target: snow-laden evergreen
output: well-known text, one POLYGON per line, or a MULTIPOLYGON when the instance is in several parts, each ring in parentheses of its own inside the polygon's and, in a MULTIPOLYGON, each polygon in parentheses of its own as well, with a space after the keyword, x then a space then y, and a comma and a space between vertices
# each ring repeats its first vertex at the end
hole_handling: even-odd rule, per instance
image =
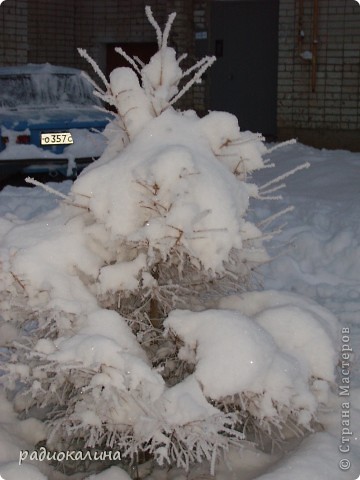
POLYGON ((267 167, 267 149, 260 135, 241 131, 234 115, 215 111, 200 119, 194 111, 178 112, 172 106, 214 61, 207 57, 185 72, 180 68, 180 60, 167 42, 174 15, 170 16, 163 33, 147 8, 147 16, 156 29, 159 50, 145 66, 129 58, 131 67, 113 70, 108 81, 101 75, 106 89, 96 87, 99 96, 116 107, 118 113, 105 132, 109 142, 103 156, 80 175, 58 208, 27 222, 2 220, 0 287, 1 315, 9 325, 7 371, 4 377, 19 412, 31 412, 37 406, 47 421, 46 446, 55 450, 74 447, 121 450, 124 463, 152 457, 161 465, 169 463, 188 469, 191 463, 208 459, 213 473, 218 455, 233 445, 241 446, 244 439, 253 440, 268 438, 273 442, 316 428, 317 410, 326 403, 336 364, 335 318, 299 298, 296 302, 261 292, 238 295, 251 287, 253 270, 270 259, 264 246, 265 233, 247 218, 250 198, 265 198, 282 186, 270 183, 260 188, 251 181, 251 172, 267 167), (319 355, 317 359, 311 346, 312 335, 316 335, 319 355), (262 308, 253 308, 252 298, 262 308), (191 79, 180 85, 189 74, 191 79))

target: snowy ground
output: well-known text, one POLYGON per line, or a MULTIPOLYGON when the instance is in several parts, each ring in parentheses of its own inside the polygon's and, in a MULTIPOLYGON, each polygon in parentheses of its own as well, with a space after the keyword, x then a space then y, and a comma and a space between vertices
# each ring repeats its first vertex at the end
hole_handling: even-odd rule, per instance
MULTIPOLYGON (((260 271, 257 278, 264 288, 299 293, 316 301, 337 315, 344 329, 339 331, 339 341, 342 346, 353 350, 352 365, 350 373, 350 397, 339 395, 336 389, 331 402, 333 408, 326 412, 322 412, 320 420, 326 426, 325 431, 314 433, 297 445, 290 445, 282 455, 273 456, 256 452, 250 448, 244 448, 242 454, 229 452, 229 466, 219 465, 217 472, 217 480, 248 480, 252 479, 271 480, 302 480, 308 477, 314 480, 356 480, 360 473, 360 378, 359 354, 360 348, 360 154, 341 151, 318 150, 298 144, 274 151, 271 157, 276 165, 275 169, 265 169, 255 176, 256 183, 260 184, 306 161, 312 165, 286 180, 287 187, 283 193, 283 200, 270 202, 254 202, 251 215, 261 219, 289 205, 293 205, 295 209, 281 218, 281 223, 286 222, 283 232, 270 242, 268 246, 275 259, 260 271), (350 409, 350 427, 341 425, 341 418, 347 418, 350 409), (350 400, 350 408, 345 405, 350 400)), ((17 465, 21 448, 31 451, 39 437, 39 425, 33 420, 18 421, 3 397, 0 406, 0 475, 7 480, 55 480, 60 474, 49 471, 42 462, 17 465)), ((15 187, 7 186, 0 193, 0 216, 10 219, 15 217, 26 220, 56 206, 58 200, 39 188, 15 187)), ((206 465, 193 469, 188 476, 176 469, 169 472, 157 470, 148 476, 148 480, 176 480, 210 478, 206 465)), ((96 476, 96 480, 124 480, 128 477, 117 468, 113 468, 96 476)), ((54 185, 59 191, 68 192, 71 182, 54 185)), ((339 368, 339 384, 346 373, 339 368)))

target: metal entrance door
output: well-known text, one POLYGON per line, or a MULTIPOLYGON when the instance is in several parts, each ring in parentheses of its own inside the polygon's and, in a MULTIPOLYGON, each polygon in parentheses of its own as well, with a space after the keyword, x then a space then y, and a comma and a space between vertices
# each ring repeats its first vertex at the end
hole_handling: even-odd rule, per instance
POLYGON ((235 114, 238 118, 241 130, 251 130, 272 138, 276 137, 277 72, 278 60, 278 0, 244 0, 242 1, 216 1, 212 2, 211 19, 211 30, 210 39, 212 52, 218 57, 210 72, 210 109, 215 110, 222 110, 235 114))

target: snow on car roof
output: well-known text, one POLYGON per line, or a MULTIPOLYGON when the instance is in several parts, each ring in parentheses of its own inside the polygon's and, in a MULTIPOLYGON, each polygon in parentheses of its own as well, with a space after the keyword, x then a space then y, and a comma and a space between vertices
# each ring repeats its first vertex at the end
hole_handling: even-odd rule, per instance
POLYGON ((0 75, 5 75, 38 74, 77 74, 77 75, 81 74, 82 70, 75 68, 71 67, 67 67, 55 65, 49 63, 39 64, 28 63, 30 64, 26 64, 13 66, 0 67, 0 75))

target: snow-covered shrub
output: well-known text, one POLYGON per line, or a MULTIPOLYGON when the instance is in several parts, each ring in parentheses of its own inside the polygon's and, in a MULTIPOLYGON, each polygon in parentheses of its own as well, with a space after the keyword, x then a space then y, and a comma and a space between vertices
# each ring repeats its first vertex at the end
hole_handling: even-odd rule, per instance
POLYGON ((331 318, 301 304, 267 305, 260 293, 254 293, 254 304, 266 306, 255 310, 249 296, 219 300, 225 295, 250 289, 253 269, 269 259, 263 244, 264 233, 246 217, 251 197, 262 198, 280 188, 271 182, 259 189, 251 180, 251 172, 268 166, 263 157, 268 151, 260 135, 241 131, 234 116, 224 112, 212 112, 200 119, 194 111, 178 112, 172 106, 215 60, 207 57, 183 72, 174 50, 167 45, 173 14, 162 32, 147 7, 147 14, 157 33, 159 50, 145 66, 121 51, 132 67, 113 70, 109 83, 85 52, 81 51, 103 78, 105 90, 96 87, 99 96, 116 107, 118 114, 104 132, 110 142, 102 157, 80 175, 58 208, 31 221, 6 223, 0 247, 0 303, 3 321, 12 324, 4 383, 14 392, 16 408, 24 413, 39 406, 47 421, 49 449, 90 448, 120 450, 124 461, 136 462, 140 454, 154 458, 160 465, 171 463, 188 469, 190 464, 207 458, 213 472, 218 453, 227 450, 230 444, 241 446, 242 438, 264 431, 273 439, 284 437, 286 428, 298 433, 312 428, 319 405, 325 401, 336 359, 331 318), (313 334, 321 341, 321 358, 316 359, 311 347, 313 334), (180 86, 186 75, 192 78, 180 86))

